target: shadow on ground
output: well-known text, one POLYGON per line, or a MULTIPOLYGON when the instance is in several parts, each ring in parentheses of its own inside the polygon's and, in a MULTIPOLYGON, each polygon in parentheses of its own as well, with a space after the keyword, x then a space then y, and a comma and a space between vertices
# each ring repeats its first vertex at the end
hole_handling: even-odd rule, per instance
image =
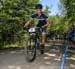
MULTIPOLYGON (((62 57, 63 53, 64 53, 65 47, 64 45, 53 45, 49 46, 49 45, 45 47, 45 54, 44 55, 40 55, 37 51, 37 55, 35 61, 31 63, 26 62, 24 55, 23 51, 24 53, 24 49, 22 48, 12 48, 8 49, 0 50, 0 69, 60 69, 62 57)), ((69 48, 68 54, 67 55, 67 59, 65 65, 65 69, 75 69, 75 48, 69 48)))

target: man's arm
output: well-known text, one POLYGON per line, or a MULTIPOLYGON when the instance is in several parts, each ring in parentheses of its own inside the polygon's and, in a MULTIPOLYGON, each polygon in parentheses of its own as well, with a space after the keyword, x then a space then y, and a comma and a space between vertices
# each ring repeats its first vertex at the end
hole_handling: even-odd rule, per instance
POLYGON ((29 21, 23 26, 26 27, 34 20, 34 19, 36 15, 37 14, 33 14, 32 16, 31 14, 31 17, 29 21))
POLYGON ((43 26, 41 27, 43 28, 47 27, 50 23, 49 19, 46 20, 47 23, 43 26))
POLYGON ((23 26, 26 27, 30 24, 32 20, 31 20, 27 21, 27 23, 23 26))

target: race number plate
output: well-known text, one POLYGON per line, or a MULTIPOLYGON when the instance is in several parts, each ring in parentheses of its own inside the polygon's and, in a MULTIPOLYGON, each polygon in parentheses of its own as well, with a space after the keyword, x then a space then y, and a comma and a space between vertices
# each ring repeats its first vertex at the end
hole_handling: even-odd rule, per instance
POLYGON ((35 32, 35 28, 30 28, 29 31, 30 33, 35 32))

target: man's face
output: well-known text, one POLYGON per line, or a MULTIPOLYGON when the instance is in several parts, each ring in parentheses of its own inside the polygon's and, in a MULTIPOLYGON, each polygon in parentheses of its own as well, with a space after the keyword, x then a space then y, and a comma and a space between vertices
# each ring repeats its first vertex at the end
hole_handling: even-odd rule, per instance
POLYGON ((37 14, 41 14, 42 13, 42 9, 37 9, 36 12, 37 10, 37 14))

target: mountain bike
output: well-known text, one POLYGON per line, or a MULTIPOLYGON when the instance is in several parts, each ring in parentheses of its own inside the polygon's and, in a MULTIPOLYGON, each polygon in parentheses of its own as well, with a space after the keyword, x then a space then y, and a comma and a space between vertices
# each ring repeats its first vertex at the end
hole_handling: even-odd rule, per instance
POLYGON ((24 52, 26 60, 26 61, 31 62, 35 60, 36 56, 36 52, 37 48, 40 52, 41 47, 40 49, 41 39, 41 33, 42 29, 39 27, 31 27, 30 29, 29 27, 28 33, 28 37, 25 42, 26 42, 24 48, 24 52))

